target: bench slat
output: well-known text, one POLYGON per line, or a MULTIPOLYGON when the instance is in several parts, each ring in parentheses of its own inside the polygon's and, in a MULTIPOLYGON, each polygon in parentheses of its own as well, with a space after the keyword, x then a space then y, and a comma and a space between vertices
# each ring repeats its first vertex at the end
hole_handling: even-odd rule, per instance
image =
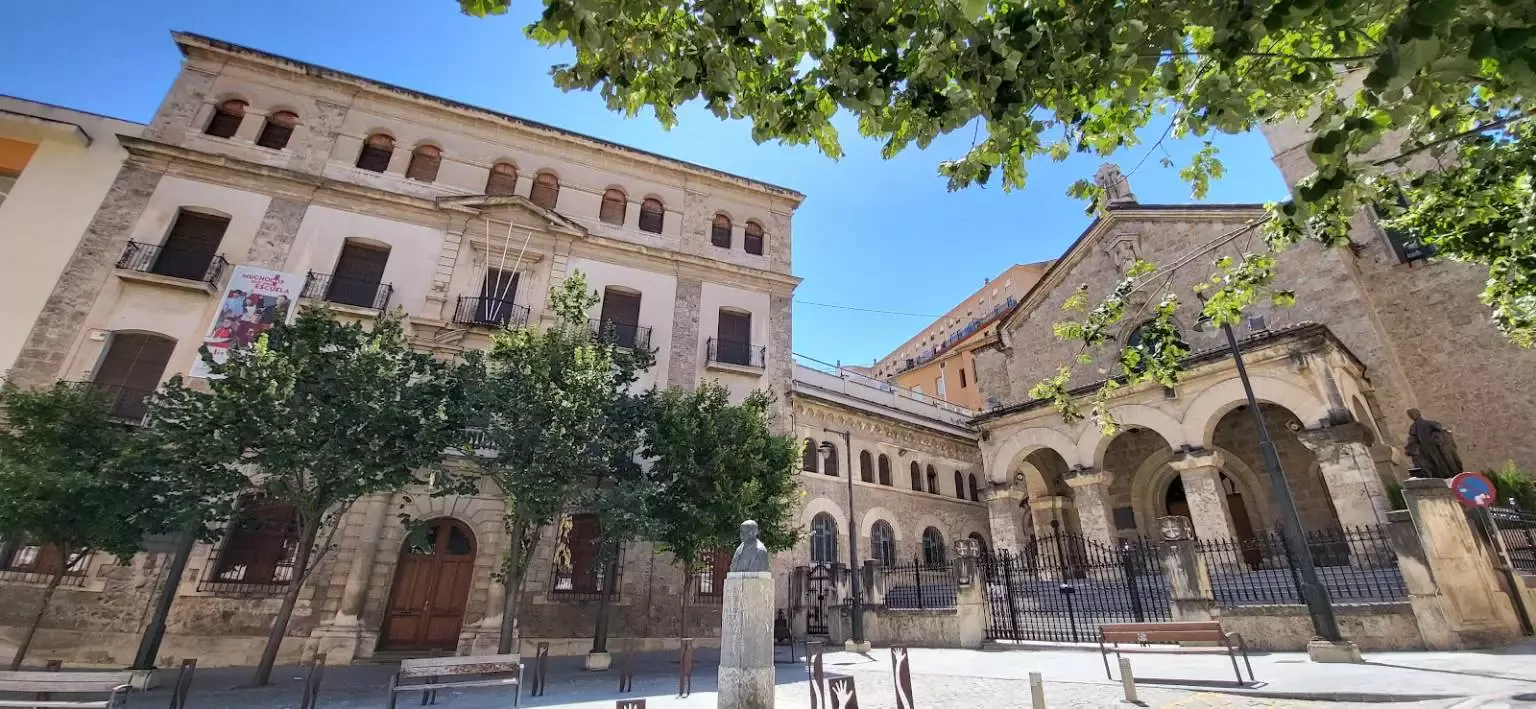
POLYGON ((518 672, 520 654, 506 654, 502 655, 462 656, 402 660, 398 674, 399 678, 412 678, 518 672))
POLYGON ((1221 631, 1221 623, 1214 621, 1193 622, 1135 623, 1105 624, 1100 626, 1101 630, 1106 632, 1115 631, 1137 631, 1141 632, 1171 630, 1196 630, 1221 631))
POLYGON ((0 681, 11 680, 36 681, 45 680, 57 683, 66 683, 72 681, 93 681, 104 682, 115 681, 118 685, 131 683, 132 672, 102 671, 93 672, 57 671, 0 671, 0 681))
POLYGON ((502 686, 518 684, 520 680, 516 677, 492 680, 479 680, 456 682, 403 685, 397 685, 394 690, 396 693, 403 692, 433 690, 449 688, 502 686))
POLYGON ((128 684, 126 681, 112 682, 65 683, 61 682, 29 681, 16 681, 0 680, 0 692, 50 692, 58 694, 97 693, 110 693, 118 687, 128 684))
POLYGON ((1163 631, 1161 632, 1104 632, 1103 637, 1105 642, 1118 643, 1140 643, 1143 635, 1148 643, 1197 642, 1224 642, 1224 636, 1221 632, 1199 631, 1163 631))
POLYGON ((108 709, 110 700, 84 701, 51 700, 41 701, 30 699, 26 700, 14 699, 0 699, 0 707, 23 707, 41 709, 108 709))

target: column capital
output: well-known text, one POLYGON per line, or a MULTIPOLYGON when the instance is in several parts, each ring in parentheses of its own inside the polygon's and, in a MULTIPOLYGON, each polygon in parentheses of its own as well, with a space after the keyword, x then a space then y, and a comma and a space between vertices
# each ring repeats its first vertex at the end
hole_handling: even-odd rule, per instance
POLYGON ((1096 469, 1084 469, 1076 474, 1065 478, 1065 482, 1074 490, 1103 485, 1108 485, 1111 481, 1111 475, 1104 471, 1096 469))
POLYGON ((1030 506, 1034 509, 1064 509, 1069 505, 1070 499, 1065 496, 1042 496, 1030 499, 1030 506))
POLYGON ((1365 445, 1369 435, 1363 424, 1356 422, 1348 422, 1315 429, 1306 429, 1296 432, 1298 440, 1305 446, 1314 451, 1331 446, 1355 443, 1365 445))
POLYGON ((1168 462, 1169 466, 1179 472, 1193 471, 1205 468, 1220 468, 1224 463, 1224 456, 1218 451, 1203 449, 1195 449, 1183 453, 1168 462))
POLYGON ((1000 500, 1016 500, 1021 501, 1027 498, 1027 491, 1011 488, 989 490, 985 494, 985 501, 990 502, 1000 500))

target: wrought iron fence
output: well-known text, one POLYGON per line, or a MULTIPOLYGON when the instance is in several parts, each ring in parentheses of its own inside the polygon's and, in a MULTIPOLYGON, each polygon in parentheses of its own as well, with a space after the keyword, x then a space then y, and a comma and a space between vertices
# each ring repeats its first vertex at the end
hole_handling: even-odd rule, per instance
POLYGON ((634 324, 623 323, 611 320, 592 319, 588 322, 591 333, 603 341, 621 347, 640 350, 649 349, 651 338, 651 327, 634 324))
POLYGON ((323 300, 328 302, 382 311, 388 308, 392 293, 392 285, 367 280, 350 278, 309 271, 302 295, 307 298, 323 300))
POLYGON ((68 558, 58 552, 55 546, 24 543, 0 544, 0 581, 34 583, 48 583, 64 564, 69 563, 60 579, 60 586, 75 587, 83 585, 91 558, 89 553, 72 555, 68 558))
MULTIPOLYGON (((550 600, 569 601, 600 601, 605 584, 609 581, 602 538, 572 540, 567 556, 563 557, 558 553, 552 569, 552 584, 548 593, 550 600), (583 558, 579 563, 577 557, 583 558)), ((624 563, 622 546, 619 550, 611 550, 615 557, 611 574, 612 589, 609 597, 611 602, 620 601, 624 563)))
POLYGON ((454 322, 458 324, 494 327, 520 327, 527 324, 530 312, 528 306, 518 305, 509 300, 481 297, 459 296, 454 316, 454 322))
POLYGON ((747 367, 763 368, 765 364, 765 346, 759 345, 755 346, 748 342, 741 342, 716 338, 709 338, 708 343, 708 361, 747 367))
POLYGON ((117 263, 117 268, 142 273, 148 273, 192 281, 200 281, 215 287, 228 265, 227 259, 210 252, 169 248, 163 246, 130 241, 126 245, 117 263))
MULTIPOLYGON (((1213 599, 1221 607, 1249 605, 1305 605, 1301 589, 1301 574, 1284 535, 1278 531, 1268 531, 1251 538, 1238 539, 1228 538, 1197 540, 1197 549, 1204 559, 1211 582, 1213 599)), ((1365 526, 1307 531, 1304 535, 1320 580, 1336 602, 1371 603, 1407 600, 1407 592, 1384 526, 1365 526)))
POLYGON ((1498 507, 1489 509, 1493 521, 1513 567, 1520 572, 1536 573, 1536 513, 1528 512, 1512 507, 1498 507))
POLYGON ((1171 620, 1170 593, 1152 542, 1138 539, 1119 540, 1113 545, 1078 534, 1063 532, 1053 525, 1053 533, 1029 540, 1017 554, 1006 550, 982 556, 979 565, 987 596, 987 636, 992 639, 1067 642, 1089 642, 1096 638, 1099 625, 1108 623, 1162 621, 1171 620))
POLYGON ((953 565, 947 562, 930 564, 914 558, 910 564, 889 566, 881 569, 886 583, 885 598, 885 608, 895 610, 938 610, 955 608, 957 601, 957 585, 953 565))
POLYGON ((198 591, 233 595, 264 596, 278 595, 284 592, 293 577, 296 545, 287 545, 279 556, 273 557, 269 549, 257 548, 230 548, 227 538, 214 557, 210 559, 208 570, 198 584, 198 591))

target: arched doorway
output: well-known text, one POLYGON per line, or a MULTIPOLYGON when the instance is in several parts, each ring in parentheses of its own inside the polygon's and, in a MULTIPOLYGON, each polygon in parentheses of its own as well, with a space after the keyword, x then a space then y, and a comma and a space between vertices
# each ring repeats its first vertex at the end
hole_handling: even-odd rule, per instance
POLYGON ((409 539, 402 545, 389 602, 381 645, 382 649, 456 649, 471 582, 476 551, 474 535, 465 523, 449 518, 438 518, 427 523, 425 539, 409 539))

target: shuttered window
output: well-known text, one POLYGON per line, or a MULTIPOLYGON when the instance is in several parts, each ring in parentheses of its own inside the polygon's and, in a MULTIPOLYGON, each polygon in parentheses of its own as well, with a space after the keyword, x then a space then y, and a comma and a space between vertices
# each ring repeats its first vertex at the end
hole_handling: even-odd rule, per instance
POLYGON ((755 222, 748 222, 745 227, 744 232, 744 249, 748 254, 757 255, 762 255, 764 252, 764 232, 762 226, 755 222))
POLYGON ((730 248, 732 240, 732 224, 731 219, 727 216, 722 214, 718 214, 714 217, 711 233, 711 242, 714 246, 722 248, 730 248))
POLYGON ((535 179, 529 197, 532 202, 547 209, 554 209, 558 201, 560 187, 559 178, 551 173, 541 173, 535 179))
POLYGON ((246 103, 239 100, 228 100, 218 106, 205 129, 207 135, 222 138, 232 138, 238 130, 245 115, 246 103))
POLYGON ((362 169, 382 173, 387 169, 393 154, 394 144, 394 139, 387 135, 375 134, 367 138, 357 160, 356 166, 362 169))
POLYGON ((627 198, 621 190, 611 189, 605 192, 601 202, 599 218, 602 222, 618 225, 624 224, 627 207, 627 198))
POLYGON ((261 132, 256 142, 259 146, 276 150, 284 149, 289 141, 298 117, 295 113, 284 111, 279 111, 268 116, 261 132))
POLYGON ((441 163, 441 150, 428 144, 416 148, 413 152, 405 174, 406 178, 426 182, 432 182, 436 179, 441 163))
POLYGON ((575 514, 567 517, 562 524, 556 550, 553 590, 557 592, 592 593, 601 591, 601 580, 597 561, 600 543, 600 526, 597 516, 590 514, 575 514))
POLYGON ((638 225, 640 230, 651 233, 661 233, 663 229, 665 213, 664 207, 660 201, 652 198, 648 198, 642 202, 638 225))
POLYGON ((515 194, 518 173, 515 165, 505 162, 494 164, 487 179, 485 194, 491 196, 511 196, 515 194))
POLYGON ((176 340, 165 336, 151 333, 118 332, 112 335, 108 348, 95 372, 92 382, 111 403, 113 414, 119 418, 134 421, 142 420, 147 412, 146 399, 158 388, 176 346, 176 340))
POLYGON ((374 307, 389 254, 389 248, 348 240, 344 245, 336 265, 326 297, 328 301, 361 307, 374 307))

